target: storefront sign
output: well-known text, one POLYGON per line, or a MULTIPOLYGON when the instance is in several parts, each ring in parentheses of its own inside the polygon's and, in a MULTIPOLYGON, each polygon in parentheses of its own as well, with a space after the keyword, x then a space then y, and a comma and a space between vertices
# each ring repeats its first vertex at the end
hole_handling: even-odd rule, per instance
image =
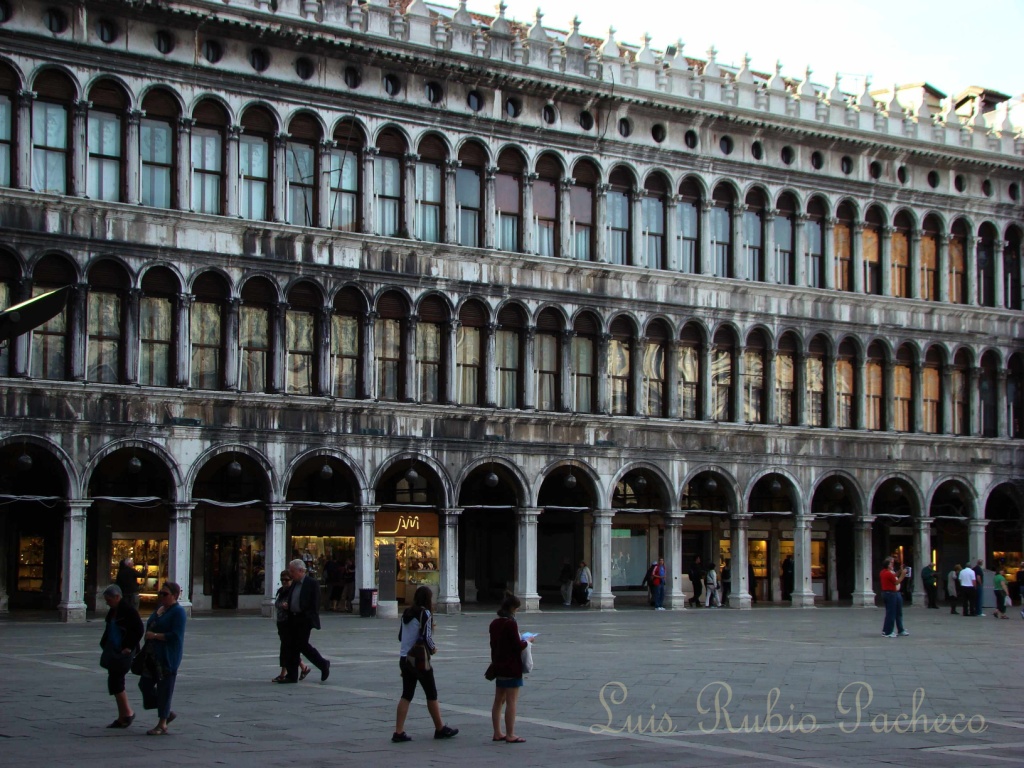
POLYGON ((375 515, 375 532, 377 536, 386 537, 396 536, 394 537, 418 536, 433 537, 438 535, 438 519, 436 514, 431 512, 422 512, 408 513, 381 511, 375 515))

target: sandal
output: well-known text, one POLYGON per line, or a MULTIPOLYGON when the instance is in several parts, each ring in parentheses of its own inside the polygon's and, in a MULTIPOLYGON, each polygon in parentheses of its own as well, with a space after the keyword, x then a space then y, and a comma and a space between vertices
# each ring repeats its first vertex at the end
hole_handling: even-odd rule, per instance
POLYGON ((166 727, 157 726, 145 732, 148 735, 154 736, 159 735, 167 735, 168 732, 166 727))
POLYGON ((301 669, 299 679, 300 681, 305 679, 309 675, 311 671, 311 667, 306 667, 301 669))
POLYGON ((287 678, 286 675, 282 674, 272 679, 272 682, 277 683, 281 683, 285 682, 287 678))
POLYGON ((120 717, 107 726, 108 729, 122 729, 127 728, 131 725, 135 718, 134 713, 126 718, 122 719, 120 717))
POLYGON ((509 738, 506 737, 505 741, 510 744, 525 743, 526 739, 521 737, 517 737, 509 738))

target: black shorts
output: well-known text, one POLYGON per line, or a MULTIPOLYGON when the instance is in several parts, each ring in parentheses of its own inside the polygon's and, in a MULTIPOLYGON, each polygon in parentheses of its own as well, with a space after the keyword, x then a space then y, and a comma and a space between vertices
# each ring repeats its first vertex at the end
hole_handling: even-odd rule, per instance
POLYGON ((415 692, 417 681, 421 686, 428 702, 437 700, 438 696, 435 682, 433 669, 422 671, 414 671, 408 670, 400 661, 400 668, 403 686, 401 698, 411 702, 415 692))
POLYGON ((125 680, 128 669, 128 665, 119 665, 117 669, 108 669, 107 687, 109 695, 117 695, 125 690, 125 680))

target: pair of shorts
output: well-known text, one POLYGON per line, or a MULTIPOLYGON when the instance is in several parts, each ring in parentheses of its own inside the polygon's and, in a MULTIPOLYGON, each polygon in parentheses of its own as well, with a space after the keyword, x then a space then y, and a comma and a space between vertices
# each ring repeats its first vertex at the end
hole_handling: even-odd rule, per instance
POLYGON ((495 683, 497 688, 518 688, 522 687, 524 683, 523 678, 497 677, 495 683))
POLYGON ((401 698, 411 702, 414 696, 417 682, 422 686, 427 701, 436 701, 438 698, 433 669, 425 670, 410 670, 400 659, 400 668, 403 687, 401 698))

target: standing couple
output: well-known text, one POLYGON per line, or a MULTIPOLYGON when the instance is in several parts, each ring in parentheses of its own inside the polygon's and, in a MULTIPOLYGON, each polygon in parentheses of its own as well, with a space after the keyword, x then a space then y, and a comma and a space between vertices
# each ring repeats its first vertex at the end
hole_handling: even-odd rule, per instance
POLYGON ((305 562, 300 559, 294 559, 288 564, 287 571, 281 573, 282 585, 277 594, 275 602, 278 632, 281 641, 280 654, 281 673, 272 681, 276 683, 297 683, 300 679, 299 672, 302 667, 302 679, 310 670, 301 663, 300 655, 304 655, 321 673, 321 682, 329 677, 330 664, 310 642, 311 630, 321 628, 319 613, 321 596, 320 586, 316 579, 308 574, 305 562))

